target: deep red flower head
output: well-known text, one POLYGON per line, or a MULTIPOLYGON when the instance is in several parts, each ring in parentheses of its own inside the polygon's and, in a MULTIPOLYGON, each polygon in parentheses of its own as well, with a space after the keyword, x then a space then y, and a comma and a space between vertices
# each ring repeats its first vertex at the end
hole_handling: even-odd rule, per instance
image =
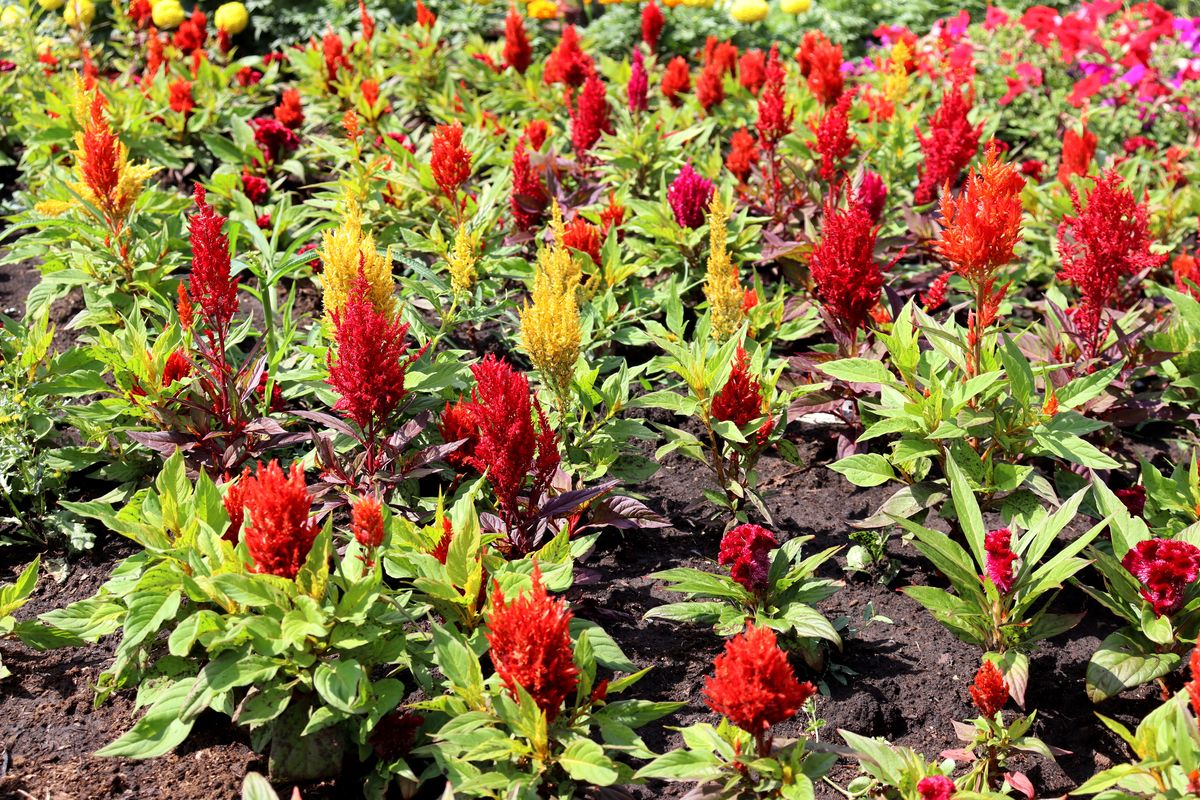
POLYGON ((267 162, 272 163, 277 161, 284 155, 293 151, 299 147, 300 141, 298 136, 274 117, 260 117, 251 120, 251 125, 255 131, 255 139, 267 162))
POLYGON ((540 495, 548 486, 560 463, 557 438, 540 405, 532 398, 527 378, 504 361, 490 354, 471 368, 477 383, 471 397, 471 417, 476 426, 478 439, 468 463, 480 473, 486 472, 501 511, 508 522, 520 520, 522 511, 519 498, 528 476, 533 475, 532 496, 540 495))
POLYGON ((207 35, 206 25, 207 21, 206 15, 196 7, 189 17, 182 22, 176 30, 173 41, 175 46, 185 53, 192 53, 203 48, 207 35))
POLYGON ((322 49, 326 70, 326 79, 328 84, 336 83, 338 76, 338 71, 343 68, 350 69, 350 63, 345 54, 345 45, 340 35, 331 30, 322 37, 322 49))
POLYGON ((448 516, 443 516, 442 520, 443 530, 443 534, 429 554, 434 557, 443 565, 447 563, 449 550, 454 538, 454 534, 451 521, 448 516))
POLYGON ((854 194, 854 202, 862 207, 876 224, 881 217, 888 193, 888 188, 879 174, 870 170, 865 170, 862 175, 854 194))
POLYGON ((780 61, 777 45, 772 45, 765 69, 765 79, 758 97, 757 116, 756 125, 761 142, 765 148, 772 150, 792 129, 795 111, 787 111, 785 107, 784 87, 786 75, 780 61))
POLYGON ((600 213, 601 231, 602 237, 607 235, 609 231, 615 228, 620 228, 625 218, 626 208, 621 204, 616 201, 615 192, 610 191, 609 195, 608 204, 600 213))
POLYGON ((543 75, 544 84, 562 83, 576 88, 580 87, 595 70, 592 58, 581 50, 578 33, 573 25, 569 25, 564 28, 560 41, 547 58, 543 75))
POLYGON ((437 20, 436 15, 423 4, 422 0, 416 0, 416 18, 417 24, 421 27, 428 29, 432 28, 437 20))
POLYGON ((463 128, 460 122, 456 121, 450 124, 437 126, 434 130, 430 163, 436 183, 447 197, 454 198, 458 189, 470 176, 472 155, 462 144, 463 128))
POLYGON ((630 78, 627 84, 627 104, 631 113, 646 111, 648 107, 648 76, 644 64, 644 59, 640 50, 635 48, 632 52, 632 61, 630 78))
POLYGON ((571 220, 564 228, 563 242, 566 247, 585 253, 595 264, 600 265, 600 254, 602 243, 601 229, 576 213, 571 220))
POLYGON ((494 591, 492 611, 488 618, 488 639, 491 659, 497 675, 502 679, 511 695, 517 697, 517 686, 527 692, 551 722, 556 718, 564 701, 577 688, 579 671, 574 662, 569 627, 572 614, 564 600, 550 598, 541 577, 540 569, 535 560, 532 589, 508 603, 497 585, 494 591))
POLYGON ((244 501, 245 487, 249 477, 249 468, 245 468, 240 478, 233 480, 227 485, 223 499, 223 505, 230 520, 229 525, 221 537, 236 545, 240 536, 244 521, 245 510, 244 501))
POLYGON ((883 274, 874 257, 875 240, 878 230, 868 210, 860 203, 850 203, 847 208, 839 208, 831 192, 825 204, 821 241, 813 248, 810 259, 810 271, 817 287, 819 298, 828 315, 839 323, 846 334, 852 337, 855 331, 866 328, 871 310, 878 301, 883 284, 883 274))
POLYGON ((1070 128, 1066 129, 1063 134, 1063 144, 1057 176, 1060 182, 1068 185, 1071 176, 1086 176, 1094 159, 1096 149, 1098 142, 1098 137, 1087 128, 1086 118, 1084 119, 1078 132, 1070 128))
POLYGON ((517 230, 524 231, 532 229, 542 220, 545 210, 549 204, 550 198, 539 174, 533 167, 525 147, 525 137, 521 136, 518 140, 513 156, 513 185, 510 197, 510 207, 517 230))
POLYGON ((706 679, 703 698, 711 710, 728 718, 732 723, 754 735, 762 734, 773 725, 792 718, 817 690, 810 682, 801 683, 797 680, 784 652, 777 645, 775 633, 768 628, 756 628, 752 623, 746 630, 726 642, 724 652, 714 660, 714 675, 706 679))
MULTIPOLYGON (((766 413, 766 403, 759 380, 750 373, 749 357, 744 348, 739 346, 730 375, 721 389, 713 398, 711 410, 713 418, 719 421, 730 421, 741 429, 766 413)), ((765 441, 773 427, 773 420, 769 420, 756 432, 760 443, 765 441)))
POLYGON ((696 172, 689 161, 676 177, 668 189, 667 198, 679 226, 695 229, 704 224, 708 207, 714 192, 713 183, 696 172))
POLYGON ((355 538, 361 546, 369 549, 378 547, 382 544, 384 537, 384 525, 382 513, 382 506, 377 498, 370 496, 364 496, 353 505, 351 529, 355 538))
POLYGON ((200 308, 207 325, 215 332, 225 330, 238 307, 237 294, 238 280, 230 276, 231 262, 228 239, 221 230, 226 220, 208 205, 204 188, 198 182, 195 187, 195 203, 198 211, 189 217, 190 239, 193 257, 189 288, 190 297, 200 308))
POLYGON ((858 139, 849 133, 849 111, 853 96, 853 92, 845 94, 819 118, 810 119, 809 126, 816 138, 808 143, 810 148, 821 155, 820 177, 826 181, 833 181, 842 170, 842 162, 851 152, 858 139))
POLYGON ((1195 257, 1189 254, 1180 254, 1175 257, 1171 265, 1174 280, 1177 290, 1189 293, 1194 297, 1200 298, 1200 261, 1195 257))
POLYGON ((371 300, 371 286, 362 268, 352 284, 344 308, 333 313, 336 347, 336 362, 332 349, 327 356, 328 376, 327 383, 341 396, 333 408, 342 412, 364 430, 381 425, 386 425, 406 394, 404 383, 407 369, 414 359, 408 352, 406 338, 409 326, 377 310, 371 300))
POLYGON ((991 719, 1003 708, 1009 695, 1009 688, 1000 671, 992 661, 984 660, 975 677, 974 684, 968 689, 972 700, 979 711, 986 717, 991 719))
POLYGON ((939 775, 922 778, 917 785, 917 790, 922 800, 952 800, 956 790, 954 782, 946 776, 939 775))
POLYGON ((244 508, 248 515, 245 528, 245 543, 254 563, 254 572, 294 579, 305 561, 319 529, 317 521, 309 516, 311 502, 301 465, 294 462, 286 476, 275 460, 264 467, 260 461, 256 475, 244 474, 237 484, 242 487, 244 508))
POLYGON ((766 55, 763 51, 756 49, 747 51, 741 56, 738 67, 739 81, 740 85, 748 90, 754 95, 758 95, 766 79, 766 55))
POLYGON ((1172 615, 1182 608, 1187 590, 1200 576, 1200 549, 1182 540, 1150 539, 1140 542, 1128 551, 1122 560, 1122 566, 1142 583, 1141 595, 1151 605, 1156 616, 1172 615))
POLYGON ((1152 153, 1157 150, 1157 144, 1154 140, 1144 136, 1134 136, 1126 139, 1123 143, 1123 148, 1126 153, 1131 155, 1142 149, 1148 150, 1152 153))
POLYGON ((1114 493, 1132 516, 1139 517, 1143 517, 1146 503, 1146 490, 1144 485, 1140 484, 1126 488, 1114 490, 1114 493))
POLYGON ((522 16, 516 9, 515 5, 510 5, 506 18, 505 31, 505 44, 503 54, 505 64, 520 74, 524 74, 531 62, 532 56, 532 49, 526 33, 522 16))
POLYGON ((752 593, 760 594, 767 589, 770 566, 769 553, 778 546, 772 533, 763 527, 752 524, 745 524, 736 527, 725 534, 721 541, 718 561, 721 566, 731 566, 731 577, 752 593))
POLYGON ((1006 528, 989 531, 985 537, 986 572, 989 578, 1001 594, 1007 594, 1011 589, 1015 579, 1013 564, 1019 557, 1011 550, 1011 531, 1006 528))
POLYGON ((731 41, 721 41, 715 36, 709 35, 707 39, 704 51, 704 63, 706 67, 712 65, 723 74, 727 73, 736 76, 739 55, 738 48, 731 41))
POLYGON ((365 43, 369 44, 373 38, 375 30, 375 23, 368 11, 365 0, 359 0, 359 6, 361 33, 361 40, 365 43))
POLYGON ((588 76, 575 106, 570 108, 572 144, 577 155, 585 156, 600 138, 602 133, 612 133, 613 129, 611 124, 605 84, 595 73, 588 76))
POLYGON ((474 419, 471 404, 461 399, 453 404, 447 402, 440 417, 438 426, 443 442, 448 443, 463 441, 462 447, 446 456, 445 460, 457 469, 464 469, 470 465, 478 439, 478 427, 474 419))
POLYGON ((641 19, 641 27, 642 39, 651 51, 655 51, 665 24, 665 19, 655 0, 651 0, 642 10, 641 19))
POLYGON ((691 85, 689 68, 686 60, 681 56, 675 56, 668 64, 664 72, 661 84, 661 90, 664 97, 670 102, 673 107, 679 107, 682 103, 682 99, 677 95, 690 91, 691 85))
POLYGON ((262 203, 267 199, 270 189, 269 183, 263 178, 249 172, 249 170, 244 168, 242 175, 243 192, 253 205, 257 205, 262 203))
POLYGON ((235 76, 238 85, 244 88, 260 83, 263 76, 262 72, 247 66, 239 69, 235 76))
POLYGON ((530 147, 536 150, 541 150, 546 138, 548 131, 548 123, 542 119, 536 119, 529 122, 524 129, 524 134, 530 147))
POLYGON ((994 277, 998 269, 1012 261, 1016 244, 1020 241, 1022 213, 1021 193, 1025 185, 1014 165, 1003 161, 995 147, 989 147, 985 162, 968 177, 962 190, 956 197, 946 190, 941 197, 940 209, 942 233, 935 246, 940 255, 950 263, 957 272, 973 284, 980 285, 994 277))
POLYGON ((273 113, 276 120, 286 127, 293 130, 298 129, 304 120, 301 96, 297 89, 285 89, 280 102, 275 108, 273 113))
POLYGON ((710 113, 713 108, 721 104, 725 98, 724 83, 724 71, 716 61, 711 61, 702 70, 696 84, 696 96, 706 114, 710 113))
POLYGON ((186 379, 191 373, 191 363, 186 355, 182 350, 176 349, 169 355, 162 372, 161 385, 166 388, 176 381, 186 379))
POLYGON ((759 162, 759 149, 758 142, 755 136, 744 127, 732 134, 730 151, 725 162, 726 168, 743 184, 748 178, 754 166, 759 162))
POLYGON ((1141 270, 1156 268, 1166 260, 1167 255, 1156 255, 1150 252, 1151 238, 1146 204, 1138 202, 1115 170, 1110 170, 1095 179, 1084 208, 1075 186, 1070 189, 1076 216, 1064 218, 1058 229, 1059 252, 1063 265, 1057 277, 1075 284, 1081 297, 1073 320, 1087 341, 1091 356, 1095 355, 1106 332, 1100 325, 1104 309, 1114 301, 1121 277, 1137 275, 1141 270))
POLYGON ((189 115, 196 105, 192 92, 192 83, 181 79, 169 84, 169 104, 172 110, 180 114, 189 115))
POLYGON ((811 30, 803 37, 797 57, 802 75, 806 76, 808 89, 822 104, 828 106, 836 103, 841 96, 844 89, 844 78, 841 71, 843 60, 842 46, 833 44, 821 31, 811 30))
POLYGON ((1044 162, 1036 159, 1028 159, 1021 162, 1020 167, 1021 174, 1027 176, 1036 183, 1040 183, 1042 179, 1045 166, 1044 162))
POLYGON ((953 184, 975 155, 983 125, 972 126, 968 118, 973 102, 973 89, 967 88, 965 92, 959 84, 955 85, 944 93, 939 107, 929 119, 929 134, 916 133, 922 152, 923 160, 920 170, 920 181, 914 193, 914 201, 920 206, 935 200, 937 192, 947 184, 953 184))

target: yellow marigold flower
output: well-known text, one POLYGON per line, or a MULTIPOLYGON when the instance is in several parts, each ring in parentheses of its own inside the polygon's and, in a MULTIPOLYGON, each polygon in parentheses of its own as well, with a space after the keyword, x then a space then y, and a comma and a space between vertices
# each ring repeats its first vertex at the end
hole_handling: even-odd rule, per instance
POLYGON ((581 347, 581 333, 577 294, 581 278, 581 271, 564 242, 565 230, 561 211, 555 202, 552 216, 553 244, 539 252, 532 293, 532 305, 527 305, 521 315, 522 344, 545 381, 561 398, 569 388, 581 347))
POLYGON ((756 23, 765 19, 769 11, 768 3, 764 0, 734 0, 730 13, 733 19, 740 23, 756 23))
POLYGON ((786 13, 797 15, 805 13, 809 11, 811 7, 811 0, 781 0, 780 8, 786 13))
POLYGON ((902 41, 897 41, 892 49, 888 66, 888 71, 884 81, 884 93, 887 99, 894 103, 903 101, 907 93, 909 85, 909 77, 906 65, 912 54, 908 46, 902 41))
POLYGON ((177 27, 184 19, 186 15, 179 0, 157 0, 152 7, 152 20, 155 26, 161 29, 171 29, 177 27))
POLYGON ((214 23, 217 29, 231 36, 241 33, 247 26, 249 22, 249 14, 244 4, 240 2, 227 2, 218 7, 214 15, 214 23))
POLYGON ((326 319, 332 325, 333 313, 342 311, 346 304, 350 288, 361 268, 371 286, 370 299, 375 309, 391 317, 395 312, 394 283, 391 267, 392 259, 391 248, 382 256, 378 253, 372 233, 363 232, 361 210, 354 196, 347 195, 341 223, 336 229, 324 231, 320 254, 323 265, 323 297, 326 319))
POLYGON ((557 3, 552 0, 531 0, 526 9, 528 16, 534 19, 556 19, 559 14, 557 3))
POLYGON ((727 224, 730 214, 715 194, 709 206, 709 230, 710 248, 707 262, 706 281, 704 291, 709 303, 712 323, 712 335, 719 340, 724 340, 736 332, 743 322, 745 314, 743 309, 744 293, 740 285, 738 271, 727 250, 727 224))
POLYGON ((95 18, 96 9, 92 0, 69 0, 63 12, 64 20, 68 26, 81 28, 89 26, 95 18))
POLYGON ((59 9, 65 4, 65 0, 38 0, 38 3, 41 8, 47 11, 54 11, 59 9))
POLYGON ((456 234, 452 249, 446 258, 451 278, 452 288, 455 294, 465 293, 470 291, 474 284, 477 276, 476 266, 478 257, 475 251, 477 244, 477 236, 469 233, 464 225, 459 228, 456 234))

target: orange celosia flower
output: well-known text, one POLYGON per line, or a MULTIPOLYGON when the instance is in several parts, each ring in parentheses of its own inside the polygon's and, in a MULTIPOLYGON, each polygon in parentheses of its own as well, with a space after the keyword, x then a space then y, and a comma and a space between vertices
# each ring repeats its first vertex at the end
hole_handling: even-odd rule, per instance
POLYGON ((275 460, 264 466, 259 464, 257 474, 250 476, 248 470, 238 482, 243 494, 243 507, 250 514, 244 538, 248 550, 254 562, 254 571, 293 579, 305 562, 319 529, 318 523, 309 516, 311 505, 302 467, 295 462, 286 475, 275 460))
POLYGON ((378 499, 366 495, 353 505, 351 530, 356 540, 364 547, 370 549, 381 545, 384 538, 384 526, 382 514, 382 507, 378 499))
POLYGON ((795 715, 808 699, 816 693, 816 688, 809 682, 801 683, 797 680, 784 652, 777 645, 775 633, 768 628, 757 628, 751 623, 745 631, 726 642, 724 652, 714 660, 714 675, 706 679, 703 698, 712 710, 727 717, 732 723, 756 736, 762 736, 770 727, 795 715))
POLYGON ((994 276, 995 271, 1012 260, 1015 246, 1020 239, 1022 208, 1020 194, 1026 184, 1014 165, 1001 160, 998 149, 993 145, 988 148, 985 163, 971 173, 958 197, 953 197, 948 190, 943 193, 940 206, 942 236, 935 246, 940 254, 968 281, 978 284, 994 276))

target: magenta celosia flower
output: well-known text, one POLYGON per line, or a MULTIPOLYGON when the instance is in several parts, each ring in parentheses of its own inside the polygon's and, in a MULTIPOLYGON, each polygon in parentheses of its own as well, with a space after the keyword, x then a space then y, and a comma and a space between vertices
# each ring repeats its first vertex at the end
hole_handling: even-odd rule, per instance
POLYGON ((644 59, 640 49, 635 48, 632 53, 631 75, 627 85, 627 101, 630 112, 636 113, 648 110, 648 76, 644 64, 644 59))
POLYGON ((854 202, 860 205, 875 223, 879 222, 888 194, 888 188, 879 174, 870 170, 864 170, 854 195, 854 202))
POLYGON ((1128 551, 1122 559, 1122 566, 1142 583, 1141 595, 1151 605, 1156 616, 1172 615, 1182 608, 1187 590, 1200 576, 1200 548, 1180 540, 1152 539, 1140 542, 1128 551))
POLYGON ((721 566, 730 566, 731 577, 749 591, 759 595, 767 589, 770 566, 769 553, 777 547, 777 542, 770 531, 760 526, 752 524, 745 524, 736 527, 726 533, 721 541, 718 562, 721 566))
POLYGON ((1006 528, 989 531, 985 537, 986 570, 988 577, 996 587, 1000 593, 1005 594, 1011 590, 1015 578, 1013 566, 1018 557, 1011 549, 1011 531, 1006 528))
POLYGON ((952 780, 946 776, 938 775, 922 778, 917 785, 917 790, 922 800, 951 800, 956 792, 956 788, 952 780))
POLYGON ((674 213, 675 219, 680 226, 694 229, 704 224, 708 206, 712 198, 714 190, 713 183, 696 172, 689 161, 674 180, 668 190, 668 201, 674 213))

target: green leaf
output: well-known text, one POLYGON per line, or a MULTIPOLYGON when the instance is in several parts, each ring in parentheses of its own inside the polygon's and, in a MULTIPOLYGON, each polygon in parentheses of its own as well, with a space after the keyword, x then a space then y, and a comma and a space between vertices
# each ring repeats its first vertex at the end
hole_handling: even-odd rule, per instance
POLYGON ((192 722, 181 719, 180 713, 193 687, 194 679, 184 679, 176 682, 165 689, 158 699, 132 729, 114 742, 98 751, 95 755, 103 757, 121 757, 138 759, 157 757, 169 752, 186 738, 192 727, 192 722))
POLYGON ((1141 685, 1171 672, 1180 663, 1181 657, 1174 653, 1156 653, 1152 644, 1126 628, 1109 635, 1103 641, 1089 662, 1086 675, 1087 691, 1093 702, 1099 702, 1114 696, 1127 689, 1141 685))
POLYGON ((334 708, 347 713, 355 713, 365 700, 365 694, 362 690, 363 682, 369 679, 362 666, 354 659, 342 659, 332 663, 323 663, 317 667, 313 679, 314 687, 321 699, 334 708))
POLYGON ((241 800, 279 800, 269 781, 263 776, 254 772, 246 773, 243 781, 241 800))
POLYGON ((829 465, 831 469, 845 476, 852 484, 862 487, 871 487, 880 485, 896 478, 895 473, 890 463, 882 456, 878 454, 857 454, 842 459, 829 465))
POLYGON ((715 754, 681 749, 671 751, 658 757, 636 772, 635 779, 655 778, 669 780, 685 780, 701 782, 721 779, 724 773, 721 762, 715 754))
POLYGON ((981 513, 975 497, 973 488, 962 470, 956 457, 949 456, 946 463, 947 473, 956 514, 976 563, 982 569, 986 562, 984 543, 986 533, 981 513))
POLYGON ((620 776, 614 764, 604 753, 603 748, 593 740, 580 738, 572 741, 559 757, 559 763, 568 775, 578 781, 595 786, 608 786, 614 784, 620 776))
POLYGON ((40 554, 25 568, 14 583, 0 587, 0 618, 9 616, 24 605, 36 586, 40 561, 40 554))
POLYGON ((871 359, 857 358, 847 358, 821 365, 820 369, 827 374, 837 379, 853 383, 892 384, 896 383, 895 378, 883 362, 871 359))
POLYGON ((597 624, 574 616, 569 623, 570 633, 576 639, 586 631, 596 662, 602 666, 615 671, 631 673, 636 671, 637 667, 623 652, 612 637, 597 624))

